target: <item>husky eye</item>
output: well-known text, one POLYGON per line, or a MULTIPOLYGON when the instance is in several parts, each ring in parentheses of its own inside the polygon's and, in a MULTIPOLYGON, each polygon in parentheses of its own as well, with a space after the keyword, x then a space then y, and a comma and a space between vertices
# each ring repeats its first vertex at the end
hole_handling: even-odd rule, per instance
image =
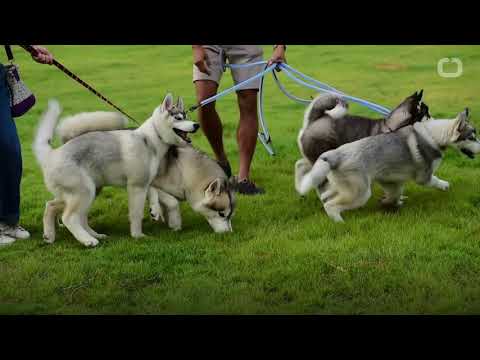
POLYGON ((223 218, 225 217, 225 214, 222 212, 218 212, 219 216, 223 218))

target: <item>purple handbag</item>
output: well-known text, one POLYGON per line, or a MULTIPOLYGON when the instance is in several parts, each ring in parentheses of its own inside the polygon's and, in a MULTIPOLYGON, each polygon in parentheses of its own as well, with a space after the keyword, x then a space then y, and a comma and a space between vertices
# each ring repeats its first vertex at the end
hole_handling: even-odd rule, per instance
POLYGON ((9 46, 5 44, 5 48, 10 65, 5 65, 7 83, 10 89, 10 105, 12 117, 20 117, 33 107, 36 101, 34 94, 29 90, 20 78, 18 66, 13 63, 13 55, 9 46))

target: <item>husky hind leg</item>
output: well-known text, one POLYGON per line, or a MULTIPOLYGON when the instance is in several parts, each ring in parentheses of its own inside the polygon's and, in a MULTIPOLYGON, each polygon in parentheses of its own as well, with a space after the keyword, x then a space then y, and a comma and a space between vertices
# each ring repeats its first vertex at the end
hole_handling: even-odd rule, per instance
POLYGON ((371 186, 369 179, 365 176, 361 174, 351 174, 344 178, 335 177, 335 187, 337 191, 337 194, 325 202, 324 208, 330 218, 336 222, 342 222, 344 221, 341 215, 342 211, 358 208, 366 204, 371 195, 371 186))
POLYGON ((87 247, 93 247, 98 245, 98 240, 90 234, 84 227, 84 217, 86 217, 89 209, 95 197, 95 193, 87 188, 82 189, 76 189, 75 193, 65 194, 64 198, 65 200, 65 208, 62 217, 62 222, 77 240, 87 247))
POLYGON ((51 200, 46 203, 45 208, 43 219, 43 239, 48 243, 53 243, 55 240, 56 232, 55 228, 57 215, 60 214, 64 207, 65 203, 61 200, 56 198, 51 200))

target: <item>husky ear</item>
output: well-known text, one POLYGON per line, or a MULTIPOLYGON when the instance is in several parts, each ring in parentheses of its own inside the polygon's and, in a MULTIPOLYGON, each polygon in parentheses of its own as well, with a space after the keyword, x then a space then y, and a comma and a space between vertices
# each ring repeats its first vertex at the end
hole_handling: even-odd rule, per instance
POLYGON ((457 115, 453 128, 452 141, 456 141, 461 134, 463 130, 464 130, 468 123, 468 120, 469 110, 467 107, 465 110, 457 115))
POLYGON ((429 112, 429 108, 426 104, 422 102, 420 106, 420 116, 418 120, 418 121, 422 121, 424 119, 430 119, 431 117, 430 113, 429 112))
POLYGON ((183 112, 184 110, 184 104, 182 96, 181 98, 180 96, 177 100, 177 108, 181 111, 183 112))
POLYGON ((423 94, 423 89, 421 89, 419 93, 417 95, 417 99, 419 102, 422 98, 423 94))
POLYGON ((206 190, 207 195, 208 194, 211 194, 216 196, 220 195, 220 194, 222 190, 222 186, 223 182, 221 178, 217 178, 209 184, 206 190))
POLYGON ((173 97, 171 93, 168 93, 165 97, 162 104, 162 111, 168 111, 172 109, 173 105, 173 97))

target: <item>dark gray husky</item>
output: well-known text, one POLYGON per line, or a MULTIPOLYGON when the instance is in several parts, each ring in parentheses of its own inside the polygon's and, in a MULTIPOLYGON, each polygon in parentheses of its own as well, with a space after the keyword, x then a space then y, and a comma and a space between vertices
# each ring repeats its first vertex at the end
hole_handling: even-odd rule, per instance
POLYGON ((425 116, 429 116, 427 106, 422 102, 423 90, 408 97, 391 112, 386 118, 374 119, 348 114, 348 103, 338 96, 330 94, 321 94, 312 101, 305 111, 303 125, 298 136, 298 145, 303 158, 297 161, 295 165, 295 179, 297 183, 299 176, 308 171, 322 153, 335 149, 342 145, 367 137, 394 131, 405 126, 411 125, 420 120, 425 116))

